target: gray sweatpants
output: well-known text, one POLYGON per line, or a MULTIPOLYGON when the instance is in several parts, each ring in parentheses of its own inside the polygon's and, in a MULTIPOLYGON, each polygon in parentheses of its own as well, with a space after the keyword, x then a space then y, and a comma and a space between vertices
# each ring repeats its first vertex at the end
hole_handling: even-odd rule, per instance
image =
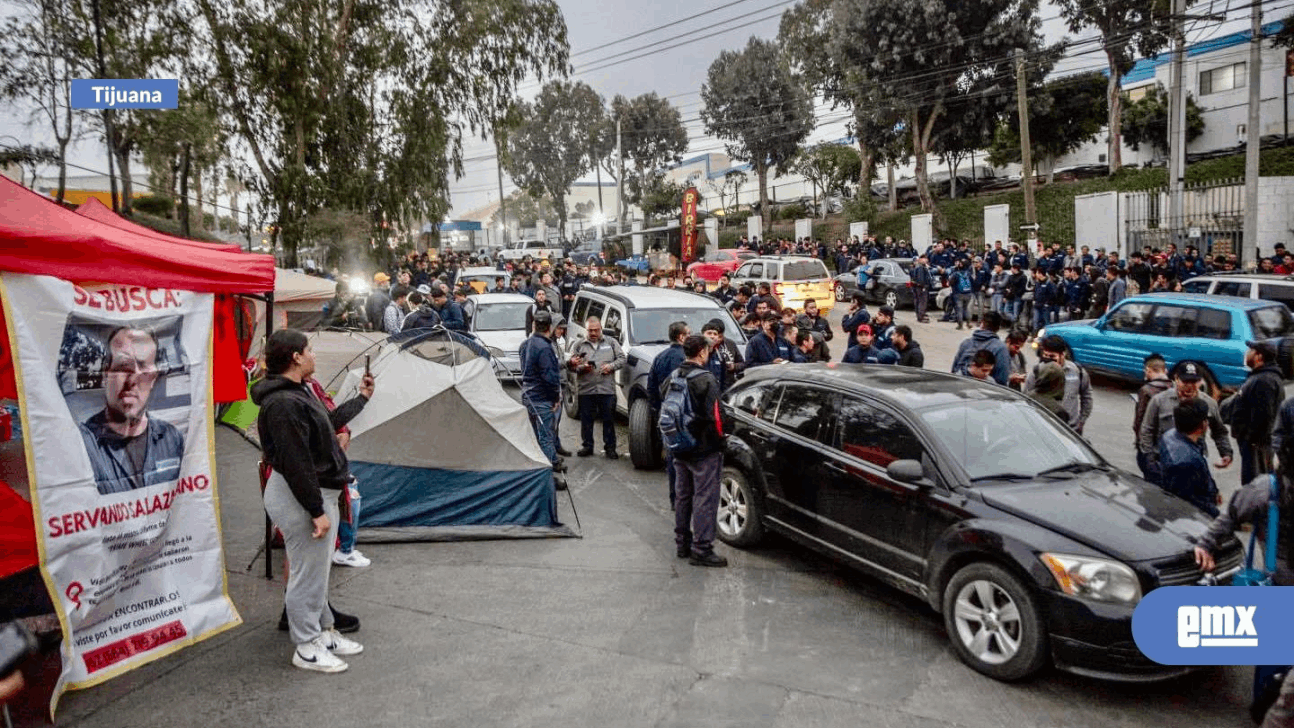
POLYGON ((333 626, 333 617, 327 599, 332 554, 339 524, 339 489, 321 489, 324 510, 330 522, 329 532, 322 538, 312 538, 313 522, 308 513, 296 499, 282 475, 274 471, 268 480, 264 494, 265 510, 282 533, 290 570, 285 595, 285 603, 291 640, 298 645, 311 641, 333 626))

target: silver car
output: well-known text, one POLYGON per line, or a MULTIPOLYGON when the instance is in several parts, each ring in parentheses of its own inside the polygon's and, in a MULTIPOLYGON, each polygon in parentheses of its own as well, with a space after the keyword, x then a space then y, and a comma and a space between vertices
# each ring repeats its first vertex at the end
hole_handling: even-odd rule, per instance
POLYGON ((526 324, 528 311, 534 306, 534 301, 525 295, 509 293, 486 293, 469 296, 464 309, 470 319, 469 330, 486 346, 494 360, 496 374, 501 381, 518 381, 522 375, 518 348, 527 337, 526 324))

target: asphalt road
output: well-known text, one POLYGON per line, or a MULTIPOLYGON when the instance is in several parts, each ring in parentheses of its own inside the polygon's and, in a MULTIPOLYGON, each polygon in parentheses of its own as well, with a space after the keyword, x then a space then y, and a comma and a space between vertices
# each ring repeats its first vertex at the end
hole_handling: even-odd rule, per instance
MULTIPOLYGON (((362 545, 375 564, 367 569, 334 569, 334 602, 365 620, 358 637, 368 649, 339 677, 305 673, 290 666, 291 645, 276 628, 283 584, 261 579, 262 562, 252 562, 260 539, 261 513, 255 478, 256 451, 223 427, 216 434, 229 586, 245 625, 94 689, 66 697, 58 717, 64 726, 399 726, 885 726, 891 728, 978 727, 1247 726, 1248 670, 1215 667, 1178 680, 1148 686, 1110 683, 1050 672, 1023 684, 1000 684, 963 667, 950 648, 940 618, 916 600, 778 538, 751 552, 718 547, 733 562, 729 569, 701 569, 674 558, 665 475, 634 470, 627 459, 571 458, 570 489, 582 526, 582 539, 362 545)), ((1121 467, 1133 468, 1130 390, 1099 381, 1088 434, 1097 449, 1121 467)), ((930 368, 947 368, 963 333, 946 323, 915 326, 930 368)), ((340 365, 360 348, 358 340, 329 335, 315 340, 323 372, 340 365)), ((562 422, 566 447, 578 448, 578 423, 562 422)), ((559 493, 562 519, 574 526, 570 499, 559 493)), ((1238 478, 1235 465, 1218 478, 1228 492, 1238 478)))

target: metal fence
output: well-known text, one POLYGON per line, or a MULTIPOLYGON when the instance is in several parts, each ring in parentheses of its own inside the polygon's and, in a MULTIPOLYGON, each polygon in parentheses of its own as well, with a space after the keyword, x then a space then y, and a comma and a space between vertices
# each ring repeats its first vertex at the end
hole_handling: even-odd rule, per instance
POLYGON ((1123 193, 1122 207, 1128 248, 1131 252, 1147 246, 1163 250, 1170 242, 1181 248, 1192 244, 1206 255, 1238 253, 1244 244, 1243 220, 1244 216, 1244 183, 1242 177, 1186 186, 1183 196, 1183 215, 1177 219, 1171 218, 1169 188, 1123 193))

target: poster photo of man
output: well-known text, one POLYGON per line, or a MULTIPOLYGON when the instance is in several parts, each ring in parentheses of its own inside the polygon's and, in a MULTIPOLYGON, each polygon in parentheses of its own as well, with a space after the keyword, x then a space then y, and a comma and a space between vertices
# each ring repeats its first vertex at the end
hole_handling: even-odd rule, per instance
POLYGON ((180 340, 181 316, 107 323, 72 314, 68 319, 60 352, 58 376, 64 397, 77 424, 93 470, 97 491, 103 495, 126 492, 178 480, 185 451, 184 427, 187 423, 190 403, 187 361, 180 340))

